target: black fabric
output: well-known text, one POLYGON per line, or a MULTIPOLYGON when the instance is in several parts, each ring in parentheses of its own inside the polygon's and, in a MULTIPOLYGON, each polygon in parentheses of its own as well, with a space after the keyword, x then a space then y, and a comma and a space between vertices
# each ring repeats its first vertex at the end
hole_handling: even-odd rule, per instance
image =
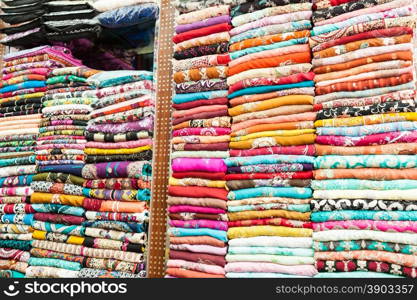
POLYGON ((78 4, 58 5, 54 5, 51 3, 46 3, 45 5, 47 8, 49 12, 67 12, 81 10, 94 9, 88 3, 82 4, 78 4))
POLYGON ((32 33, 19 38, 2 42, 3 45, 15 47, 20 46, 25 46, 29 47, 33 46, 37 46, 41 44, 45 44, 47 42, 45 33, 42 29, 40 30, 32 33))
POLYGON ((53 0, 1 0, 8 6, 14 6, 12 7, 19 6, 32 4, 39 3, 44 3, 53 0))
POLYGON ((20 6, 8 7, 1 7, 2 11, 8 14, 15 13, 29 13, 35 10, 43 10, 45 13, 46 11, 44 8, 42 3, 35 3, 33 4, 20 6))
POLYGON ((122 161, 132 161, 151 160, 152 158, 152 152, 151 150, 147 150, 139 153, 124 155, 120 154, 112 155, 88 155, 86 158, 86 163, 99 163, 103 162, 122 161))
POLYGON ((0 31, 0 33, 3 33, 7 35, 11 35, 17 33, 23 32, 43 26, 42 25, 42 20, 41 18, 37 18, 37 19, 26 22, 19 24, 17 24, 17 26, 1 28, 0 31))
POLYGON ((10 14, 0 14, 0 19, 7 23, 12 25, 21 23, 36 19, 44 14, 44 10, 35 10, 28 13, 10 14))
POLYGON ((75 12, 77 11, 71 12, 66 13, 68 14, 60 14, 56 15, 48 14, 44 15, 43 18, 46 21, 61 21, 79 19, 90 19, 94 18, 97 14, 98 13, 93 10, 87 10, 89 11, 79 12, 75 12))

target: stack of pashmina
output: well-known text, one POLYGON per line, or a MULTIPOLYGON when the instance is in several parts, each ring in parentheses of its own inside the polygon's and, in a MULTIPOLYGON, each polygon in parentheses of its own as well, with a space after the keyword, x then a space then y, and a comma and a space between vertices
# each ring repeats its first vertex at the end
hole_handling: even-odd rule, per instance
POLYGON ((4 22, 0 32, 5 35, 0 41, 0 43, 10 46, 30 46, 42 44, 46 42, 44 31, 42 27, 42 21, 41 17, 47 12, 46 7, 42 4, 46 1, 42 0, 28 0, 24 1, 8 0, 3 0, 1 10, 0 19, 4 22))
POLYGON ((84 134, 91 109, 92 97, 84 94, 94 89, 86 83, 87 78, 97 72, 83 67, 68 67, 66 68, 58 68, 51 71, 46 82, 48 90, 43 98, 42 120, 40 126, 36 149, 36 155, 37 173, 33 178, 31 185, 34 192, 31 197, 31 204, 43 207, 44 212, 35 214, 32 225, 34 229, 33 236, 34 241, 28 268, 27 277, 75 277, 82 266, 79 260, 70 260, 65 257, 66 251, 58 251, 54 246, 61 243, 85 245, 85 211, 83 207, 83 190, 81 174, 85 159, 84 150, 86 142, 84 134))
POLYGON ((71 65, 71 59, 67 59, 62 48, 41 47, 13 53, 4 56, 2 79, 0 83, 0 147, 1 151, 0 158, 0 277, 23 277, 27 270, 30 253, 33 227, 31 227, 36 215, 45 211, 42 205, 30 205, 29 199, 32 193, 31 184, 36 173, 36 163, 35 149, 41 118, 42 99, 45 95, 47 75, 53 67, 71 65))
POLYGON ((315 108, 317 112, 317 128, 316 151, 318 156, 315 163, 314 198, 312 202, 312 220, 314 224, 314 242, 316 266, 321 276, 374 277, 376 272, 394 276, 416 277, 417 217, 416 195, 417 181, 417 119, 412 57, 415 2, 411 0, 366 0, 356 1, 334 0, 322 0, 315 3, 316 10, 313 14, 314 26, 310 43, 312 48, 316 87, 315 108))
POLYGON ((190 278, 197 277, 213 278, 225 276, 224 266, 227 249, 227 220, 226 211, 227 191, 225 187, 226 166, 223 160, 228 157, 228 144, 230 140, 230 118, 228 114, 228 88, 226 80, 227 64, 230 59, 228 53, 230 23, 229 6, 216 3, 216 5, 199 10, 191 11, 182 6, 182 14, 176 18, 174 56, 173 64, 176 95, 173 98, 173 126, 171 174, 169 181, 168 209, 170 242, 166 273, 168 277, 190 278))
POLYGON ((314 86, 308 38, 311 26, 312 5, 309 1, 289 0, 259 1, 255 0, 231 8, 233 28, 230 32, 230 58, 227 82, 229 86, 230 115, 232 119, 230 150, 230 158, 225 160, 227 167, 228 210, 229 226, 228 232, 229 244, 226 269, 227 277, 310 277, 317 273, 314 264, 312 244, 312 226, 310 222, 311 179, 313 174, 315 132, 314 127, 315 114, 313 110, 314 86))
POLYGON ((83 195, 87 197, 84 201, 86 234, 89 238, 89 243, 84 245, 90 247, 91 251, 79 276, 85 278, 110 277, 137 278, 146 277, 146 251, 151 178, 152 142, 154 118, 154 92, 152 71, 111 71, 97 74, 87 80, 97 88, 96 94, 97 98, 92 104, 93 111, 91 112, 86 134, 87 142, 85 150, 87 163, 82 172, 84 183, 83 195))

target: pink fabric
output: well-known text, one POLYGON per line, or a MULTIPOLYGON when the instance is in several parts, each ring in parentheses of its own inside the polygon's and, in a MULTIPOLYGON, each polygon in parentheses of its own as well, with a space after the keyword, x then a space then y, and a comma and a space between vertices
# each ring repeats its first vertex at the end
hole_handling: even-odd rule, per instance
POLYGON ((343 21, 358 16, 366 14, 376 13, 386 11, 391 9, 396 8, 407 6, 413 4, 414 0, 397 0, 395 1, 394 1, 383 4, 368 8, 358 10, 347 13, 325 20, 318 22, 315 23, 315 26, 320 26, 328 24, 332 24, 343 21))
POLYGON ((227 247, 218 247, 207 245, 197 245, 177 244, 171 244, 169 249, 180 251, 188 251, 196 253, 203 253, 217 255, 225 256, 227 253, 227 247))
POLYGON ((169 207, 168 210, 171 213, 187 212, 198 213, 219 214, 223 214, 226 213, 226 210, 215 208, 197 206, 183 205, 175 205, 169 207))
POLYGON ((314 112, 306 112, 306 113, 287 115, 272 117, 265 119, 257 119, 244 121, 236 124, 233 124, 231 128, 232 128, 232 132, 243 129, 253 126, 261 124, 270 124, 287 122, 306 121, 314 121, 316 118, 316 113, 314 112))
POLYGON ((2 80, 6 80, 23 75, 29 74, 46 75, 44 76, 48 75, 49 71, 49 69, 47 68, 31 68, 33 69, 29 69, 22 71, 15 72, 3 75, 2 80))
POLYGON ((194 108, 186 110, 175 111, 172 113, 172 117, 175 118, 183 117, 193 115, 198 113, 207 112, 217 111, 228 108, 227 105, 210 105, 208 106, 201 106, 194 108))
POLYGON ((260 272, 269 273, 277 273, 290 274, 304 276, 313 276, 318 273, 316 269, 313 265, 281 265, 273 263, 257 262, 229 262, 225 267, 225 271, 228 273, 234 272, 235 273, 249 272, 262 273, 260 272))
POLYGON ((93 141, 87 142, 85 147, 88 148, 112 149, 133 148, 140 147, 148 145, 152 145, 152 139, 142 139, 135 141, 131 141, 114 143, 94 142, 93 141))
POLYGON ((317 136, 316 143, 320 144, 338 146, 361 146, 378 145, 382 145, 396 143, 413 143, 417 142, 417 131, 403 131, 401 132, 390 132, 358 137, 336 136, 317 136))
POLYGON ((175 172, 200 171, 207 172, 227 172, 227 167, 222 159, 208 158, 177 158, 172 161, 172 170, 175 172))
POLYGON ((312 223, 314 231, 320 231, 345 229, 364 230, 374 230, 388 232, 402 232, 417 233, 417 221, 385 221, 363 220, 349 220, 347 221, 331 221, 319 223, 312 223))
POLYGON ((201 263, 197 263, 183 260, 169 259, 167 262, 167 267, 170 268, 183 268, 189 270, 197 271, 212 274, 226 275, 225 274, 224 268, 221 267, 216 265, 210 265, 201 263))
POLYGON ((206 220, 185 220, 187 221, 181 220, 170 220, 169 222, 170 226, 176 227, 189 228, 208 228, 220 230, 227 231, 228 227, 227 222, 222 221, 206 220))
POLYGON ((79 144, 47 144, 45 145, 39 145, 35 148, 38 150, 57 149, 75 149, 84 150, 85 146, 83 143, 83 145, 79 144))
POLYGON ((230 32, 231 36, 237 35, 252 29, 258 28, 271 25, 288 23, 290 22, 303 20, 307 20, 311 19, 312 11, 308 10, 309 11, 302 11, 294 12, 286 14, 265 17, 259 20, 252 22, 233 28, 230 32))
POLYGON ((315 75, 312 71, 307 73, 299 73, 279 78, 273 77, 275 78, 258 78, 246 79, 238 82, 229 87, 229 93, 232 93, 238 90, 250 87, 258 86, 273 85, 290 84, 313 80, 315 75))
POLYGON ((232 67, 242 63, 250 61, 250 60, 270 57, 274 57, 282 55, 290 54, 291 53, 306 52, 310 51, 310 48, 308 44, 302 44, 298 45, 294 45, 286 47, 280 48, 264 51, 257 52, 252 54, 246 55, 233 60, 229 63, 229 67, 232 67))
POLYGON ((230 128, 216 127, 210 127, 208 128, 186 128, 175 130, 173 132, 173 136, 188 136, 192 135, 207 136, 217 136, 228 135, 232 132, 230 128))

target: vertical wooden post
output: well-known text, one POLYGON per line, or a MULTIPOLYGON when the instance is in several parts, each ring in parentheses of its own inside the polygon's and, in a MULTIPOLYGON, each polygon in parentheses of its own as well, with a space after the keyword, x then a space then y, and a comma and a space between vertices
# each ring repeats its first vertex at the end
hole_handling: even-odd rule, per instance
POLYGON ((172 66, 171 62, 173 51, 172 44, 172 40, 174 25, 174 10, 170 3, 170 0, 161 0, 160 7, 159 30, 157 31, 155 52, 156 58, 156 66, 155 70, 156 82, 155 126, 153 152, 153 178, 151 190, 150 219, 148 248, 147 269, 149 278, 160 278, 165 276, 165 262, 167 239, 166 241, 167 218, 167 206, 166 202, 169 175, 170 155, 171 119, 172 76, 172 66))

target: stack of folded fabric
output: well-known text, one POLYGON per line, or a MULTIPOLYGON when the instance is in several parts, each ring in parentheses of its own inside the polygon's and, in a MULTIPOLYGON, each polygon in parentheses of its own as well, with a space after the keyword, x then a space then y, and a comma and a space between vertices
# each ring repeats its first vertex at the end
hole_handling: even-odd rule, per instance
POLYGON ((49 1, 44 4, 48 12, 42 17, 45 29, 45 34, 47 39, 54 42, 58 41, 65 42, 76 39, 85 38, 92 39, 97 38, 101 31, 101 27, 98 20, 94 18, 98 13, 90 4, 91 0, 66 0, 62 1, 49 1))
POLYGON ((314 264, 312 244, 312 229, 310 221, 311 180, 313 173, 315 132, 314 127, 315 114, 313 110, 314 86, 308 38, 311 26, 312 4, 307 1, 294 0, 280 1, 254 1, 232 8, 232 23, 235 27, 231 30, 230 53, 231 60, 229 64, 227 81, 229 86, 230 115, 232 119, 230 150, 230 158, 225 160, 227 167, 228 210, 229 226, 228 232, 229 244, 226 269, 227 277, 271 277, 312 276, 317 273, 314 264))
POLYGON ((5 45, 12 46, 26 46, 26 47, 35 45, 44 44, 46 40, 44 32, 42 28, 42 21, 41 17, 46 13, 46 9, 44 5, 43 6, 44 0, 4 0, 3 2, 6 6, 2 5, 1 9, 4 13, 0 14, 0 19, 6 23, 0 31, 2 33, 6 35, 0 42, 5 45))
POLYGON ((97 99, 92 105, 93 109, 86 133, 87 142, 85 150, 87 163, 82 172, 84 183, 83 195, 88 198, 84 199, 86 236, 84 245, 92 248, 84 267, 79 273, 79 277, 146 277, 146 251, 151 179, 152 142, 154 118, 154 92, 152 71, 112 71, 100 73, 89 78, 88 82, 97 87, 97 99))
POLYGON ((4 55, 3 71, 0 92, 0 124, 1 128, 0 141, 1 152, 0 189, 0 277, 22 277, 27 269, 31 246, 32 224, 36 213, 44 211, 42 206, 29 204, 29 198, 32 194, 31 183, 36 173, 35 156, 36 139, 38 135, 41 118, 42 102, 46 89, 46 77, 53 67, 71 65, 74 61, 66 55, 63 48, 40 47, 4 55))
POLYGON ((48 90, 43 98, 42 120, 40 126, 36 149, 37 174, 33 178, 31 185, 34 192, 31 197, 31 204, 43 207, 43 212, 35 213, 32 225, 34 229, 33 236, 34 241, 27 276, 32 277, 75 277, 82 266, 79 261, 69 261, 60 253, 52 251, 47 253, 43 250, 55 250, 40 245, 45 244, 61 243, 76 244, 83 242, 83 236, 85 236, 83 198, 83 191, 81 174, 85 159, 84 150, 86 140, 84 136, 93 98, 83 94, 93 89, 86 82, 87 78, 97 72, 83 67, 68 67, 51 70, 46 83, 48 90))
POLYGON ((374 272, 401 276, 416 277, 417 258, 414 250, 417 243, 417 213, 415 204, 417 183, 416 155, 417 151, 417 120, 412 55, 415 6, 412 0, 370 0, 354 1, 328 0, 315 3, 317 9, 313 14, 314 27, 310 41, 312 48, 316 87, 315 108, 317 112, 317 126, 316 152, 318 156, 315 163, 314 198, 312 202, 316 266, 321 277, 354 276, 364 277, 385 276, 374 272))
POLYGON ((218 5, 204 9, 188 12, 177 16, 176 34, 174 37, 175 49, 173 65, 176 94, 173 99, 173 126, 171 176, 169 180, 168 203, 170 246, 166 273, 168 277, 190 278, 195 277, 224 277, 225 256, 227 251, 227 222, 226 211, 227 192, 225 188, 225 178, 226 166, 223 159, 229 157, 228 144, 230 140, 230 118, 228 114, 228 87, 226 81, 227 65, 229 61, 228 48, 230 24, 229 5, 218 5))

